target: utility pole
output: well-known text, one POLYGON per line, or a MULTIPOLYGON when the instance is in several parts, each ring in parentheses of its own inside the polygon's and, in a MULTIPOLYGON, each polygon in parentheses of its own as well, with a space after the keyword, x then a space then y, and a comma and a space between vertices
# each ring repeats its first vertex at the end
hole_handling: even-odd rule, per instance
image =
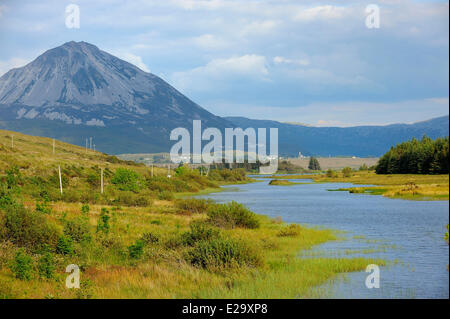
POLYGON ((88 138, 86 138, 86 145, 85 143, 86 154, 88 151, 88 138))
POLYGON ((103 194, 103 168, 101 168, 101 194, 103 194))
POLYGON ((14 148, 14 135, 11 135, 11 147, 14 148))
POLYGON ((53 139, 53 156, 55 153, 55 139, 53 139))
POLYGON ((93 147, 94 153, 95 151, 95 145, 94 143, 93 147))
POLYGON ((90 137, 90 149, 92 149, 92 137, 90 137))
POLYGON ((60 166, 58 166, 59 177, 60 187, 60 192, 62 196, 63 193, 62 182, 61 171, 60 166))
POLYGON ((153 177, 153 164, 151 164, 151 177, 153 177))

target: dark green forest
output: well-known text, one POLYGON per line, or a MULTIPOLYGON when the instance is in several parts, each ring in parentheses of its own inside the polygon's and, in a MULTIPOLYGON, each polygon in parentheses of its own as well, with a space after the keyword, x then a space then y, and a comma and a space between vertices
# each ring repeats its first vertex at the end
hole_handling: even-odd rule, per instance
POLYGON ((420 140, 413 138, 412 140, 398 144, 381 157, 378 163, 376 170, 377 174, 449 174, 449 137, 434 139, 425 136, 420 140))

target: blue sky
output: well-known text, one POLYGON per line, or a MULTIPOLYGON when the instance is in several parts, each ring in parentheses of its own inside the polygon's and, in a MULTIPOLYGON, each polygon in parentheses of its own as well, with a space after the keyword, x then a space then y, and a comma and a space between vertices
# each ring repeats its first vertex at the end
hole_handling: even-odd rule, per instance
POLYGON ((43 0, 39 1, 0 0, 0 75, 13 67, 23 66, 48 49, 72 40, 89 42, 144 69, 158 75, 209 111, 222 116, 243 116, 252 118, 296 122, 321 126, 346 126, 403 122, 410 123, 448 114, 449 98, 449 1, 421 1, 399 0, 367 1, 237 0, 205 0, 121 1, 116 0, 82 1, 43 0), (72 3, 80 5, 80 29, 68 29, 65 25, 65 7, 72 3), (371 3, 380 6, 380 29, 370 29, 365 26, 365 7, 371 3))

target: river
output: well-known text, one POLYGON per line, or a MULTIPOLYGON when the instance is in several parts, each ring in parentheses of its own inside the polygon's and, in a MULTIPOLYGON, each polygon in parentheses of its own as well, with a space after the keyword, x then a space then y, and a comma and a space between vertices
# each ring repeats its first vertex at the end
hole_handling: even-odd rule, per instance
POLYGON ((388 261, 388 266, 380 267, 380 288, 367 289, 365 283, 368 272, 357 272, 346 274, 321 288, 327 291, 326 297, 335 298, 449 298, 449 247, 444 240, 445 227, 449 222, 449 201, 416 201, 392 199, 374 195, 358 194, 328 190, 353 186, 345 183, 311 183, 307 180, 291 180, 305 184, 290 186, 268 186, 269 179, 260 179, 262 182, 240 185, 224 186, 225 191, 201 196, 220 202, 236 201, 245 205, 256 213, 274 217, 280 216, 285 222, 302 224, 306 226, 338 230, 345 239, 322 244, 303 254, 299 258, 313 258, 318 255, 348 258, 357 256, 382 258, 388 261))

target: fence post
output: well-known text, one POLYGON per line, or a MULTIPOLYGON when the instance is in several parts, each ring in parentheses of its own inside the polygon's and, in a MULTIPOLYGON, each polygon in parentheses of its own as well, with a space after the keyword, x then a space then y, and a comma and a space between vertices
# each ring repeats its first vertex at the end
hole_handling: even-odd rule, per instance
POLYGON ((59 177, 60 187, 60 192, 62 196, 63 193, 62 182, 61 171, 60 166, 58 166, 59 177))
POLYGON ((101 168, 101 194, 103 194, 103 168, 101 168))

